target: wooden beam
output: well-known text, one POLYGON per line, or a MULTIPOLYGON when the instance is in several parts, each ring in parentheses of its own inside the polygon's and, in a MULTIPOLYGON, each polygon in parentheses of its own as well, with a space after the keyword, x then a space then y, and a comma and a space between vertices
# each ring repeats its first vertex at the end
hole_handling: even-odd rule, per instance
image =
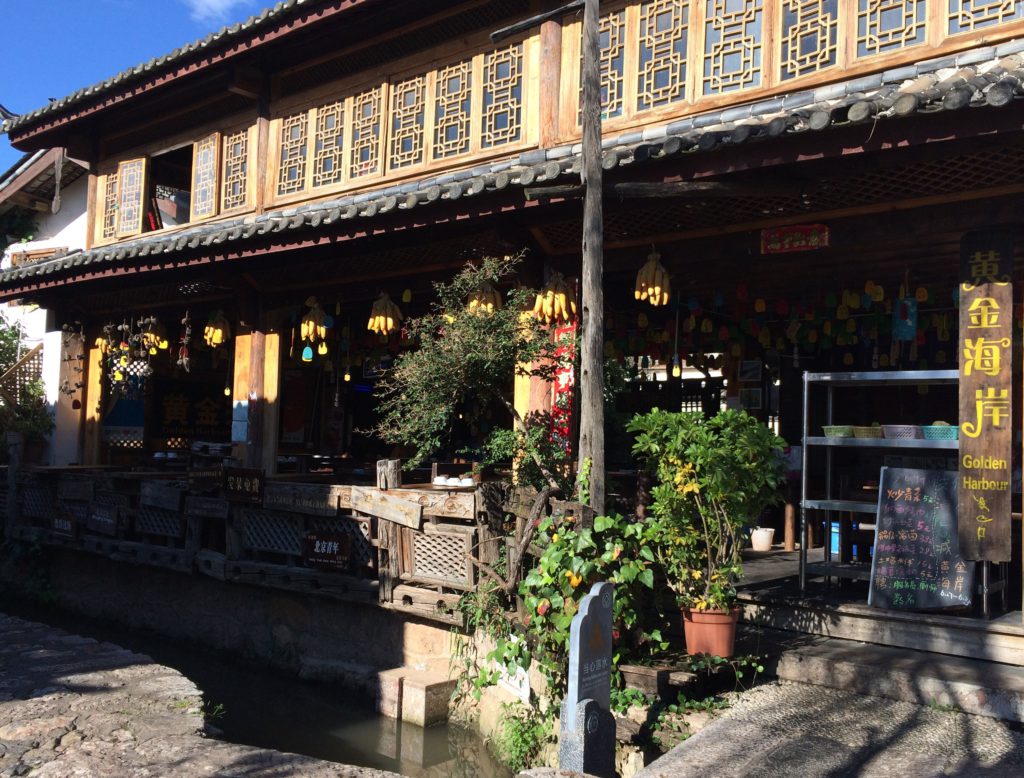
POLYGON ((547 21, 557 19, 565 14, 583 9, 585 4, 586 0, 573 0, 568 3, 557 8, 543 12, 507 26, 490 34, 491 41, 495 43, 518 34, 525 32, 547 21))

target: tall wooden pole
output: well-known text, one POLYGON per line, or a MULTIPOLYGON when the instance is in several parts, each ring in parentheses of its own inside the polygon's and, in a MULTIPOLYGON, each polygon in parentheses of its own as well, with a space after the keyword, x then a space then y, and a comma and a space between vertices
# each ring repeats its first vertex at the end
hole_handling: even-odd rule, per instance
POLYGON ((584 187, 584 210, 582 230, 582 316, 580 394, 581 403, 579 456, 580 468, 589 460, 590 505, 599 515, 605 512, 605 445, 603 387, 603 212, 602 195, 599 0, 585 0, 583 23, 582 116, 582 159, 581 174, 584 187))

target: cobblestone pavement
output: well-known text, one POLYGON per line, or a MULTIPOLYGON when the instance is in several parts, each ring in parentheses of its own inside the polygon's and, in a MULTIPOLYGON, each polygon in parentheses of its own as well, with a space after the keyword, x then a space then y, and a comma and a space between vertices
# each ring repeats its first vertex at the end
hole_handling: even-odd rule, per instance
POLYGON ((257 778, 328 778, 401 778, 392 773, 331 763, 296 755, 226 743, 203 737, 202 694, 189 679, 143 655, 0 613, 0 777, 27 776, 34 778, 120 778, 214 776, 257 778))
POLYGON ((941 775, 966 778, 1007 778, 1024 775, 1024 733, 1003 721, 806 684, 775 682, 745 692, 726 714, 640 772, 637 778, 777 778, 827 777, 832 778, 936 778, 941 775))

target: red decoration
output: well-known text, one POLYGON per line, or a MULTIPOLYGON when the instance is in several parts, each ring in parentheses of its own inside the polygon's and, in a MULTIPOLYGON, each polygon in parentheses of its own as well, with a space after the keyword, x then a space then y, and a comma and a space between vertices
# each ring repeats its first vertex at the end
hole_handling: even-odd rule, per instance
POLYGON ((574 371, 577 326, 575 322, 554 328, 554 336, 556 345, 555 356, 559 366, 555 374, 552 392, 552 440, 562 445, 567 453, 571 453, 571 435, 574 382, 575 378, 574 371))
POLYGON ((830 235, 828 225, 813 224, 761 229, 761 254, 764 255, 804 251, 811 251, 829 247, 829 239, 830 235))

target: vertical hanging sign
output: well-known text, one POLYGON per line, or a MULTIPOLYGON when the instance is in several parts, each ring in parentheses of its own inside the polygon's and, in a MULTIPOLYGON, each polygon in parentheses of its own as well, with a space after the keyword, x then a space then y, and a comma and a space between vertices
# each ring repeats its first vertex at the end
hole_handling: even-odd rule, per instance
POLYGON ((960 425, 958 523, 959 547, 962 556, 967 560, 1010 561, 1011 545, 1012 365, 1012 288, 1013 248, 1011 234, 1002 232, 980 231, 965 234, 961 242, 959 301, 959 419, 960 425))

